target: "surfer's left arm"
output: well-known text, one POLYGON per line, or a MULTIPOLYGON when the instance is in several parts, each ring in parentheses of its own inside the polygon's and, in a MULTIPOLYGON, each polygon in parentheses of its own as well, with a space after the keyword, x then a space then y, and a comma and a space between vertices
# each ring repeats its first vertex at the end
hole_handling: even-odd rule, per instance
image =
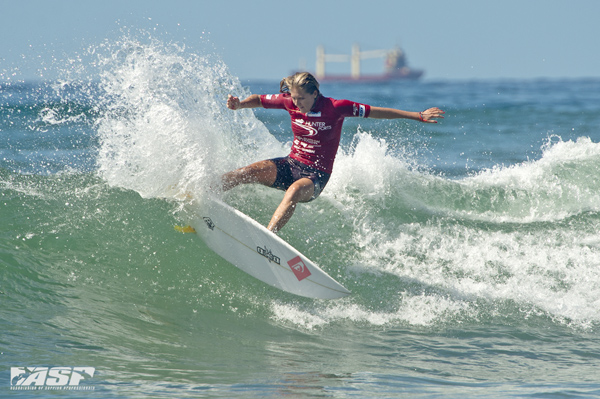
POLYGON ((405 111, 391 108, 375 107, 372 106, 368 117, 375 119, 410 119, 428 123, 437 123, 437 119, 444 118, 444 111, 436 107, 430 108, 421 112, 417 112, 405 111))

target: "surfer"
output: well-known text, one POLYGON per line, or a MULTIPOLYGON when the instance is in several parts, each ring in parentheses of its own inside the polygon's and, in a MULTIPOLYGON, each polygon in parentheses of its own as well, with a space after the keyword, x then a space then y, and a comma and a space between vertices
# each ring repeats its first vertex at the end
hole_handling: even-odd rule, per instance
POLYGON ((290 114, 294 138, 290 154, 285 157, 260 161, 222 175, 223 189, 226 191, 240 184, 257 183, 285 191, 284 198, 276 210, 267 228, 276 233, 287 223, 292 216, 298 202, 310 202, 318 197, 329 180, 340 141, 342 126, 345 117, 359 117, 379 119, 410 119, 427 123, 437 123, 437 118, 443 118, 444 111, 436 107, 420 112, 412 112, 389 108, 376 107, 347 100, 341 100, 325 97, 319 92, 319 84, 311 73, 300 72, 281 80, 279 94, 260 95, 254 94, 243 100, 229 94, 227 101, 228 108, 234 110, 260 107, 287 110, 290 114))

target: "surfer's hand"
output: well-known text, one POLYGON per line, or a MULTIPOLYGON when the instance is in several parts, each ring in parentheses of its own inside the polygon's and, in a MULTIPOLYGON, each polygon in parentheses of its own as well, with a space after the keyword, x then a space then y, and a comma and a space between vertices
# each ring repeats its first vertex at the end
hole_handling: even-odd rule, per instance
POLYGON ((437 123, 437 122, 436 118, 441 119, 445 117, 442 115, 446 113, 440 109, 436 107, 433 107, 419 113, 420 119, 422 122, 429 123, 437 123))
POLYGON ((241 107, 241 103, 238 97, 235 97, 231 95, 228 95, 227 103, 227 107, 230 109, 235 110, 239 109, 241 107))

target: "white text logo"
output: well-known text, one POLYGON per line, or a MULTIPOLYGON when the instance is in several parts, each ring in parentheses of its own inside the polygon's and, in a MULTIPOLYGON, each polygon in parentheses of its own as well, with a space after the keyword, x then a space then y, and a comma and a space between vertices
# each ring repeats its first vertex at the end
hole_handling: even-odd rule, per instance
POLYGON ((10 379, 11 390, 94 390, 94 386, 79 386, 81 381, 93 378, 96 369, 92 367, 11 367, 11 381, 10 379))

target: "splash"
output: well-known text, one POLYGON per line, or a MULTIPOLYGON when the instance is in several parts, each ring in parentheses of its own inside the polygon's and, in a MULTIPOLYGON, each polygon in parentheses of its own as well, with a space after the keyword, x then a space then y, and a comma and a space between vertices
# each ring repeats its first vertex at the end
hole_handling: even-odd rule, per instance
POLYGON ((96 124, 101 146, 98 157, 99 174, 111 185, 134 190, 146 197, 164 196, 169 187, 177 186, 181 190, 194 192, 211 183, 220 173, 256 158, 258 150, 262 155, 281 151, 281 146, 249 110, 233 112, 226 108, 225 101, 229 92, 241 96, 248 94, 237 78, 231 75, 226 66, 217 56, 191 54, 182 46, 153 39, 127 36, 118 41, 105 43, 94 50, 101 73, 102 100, 98 108, 101 115, 96 124))

